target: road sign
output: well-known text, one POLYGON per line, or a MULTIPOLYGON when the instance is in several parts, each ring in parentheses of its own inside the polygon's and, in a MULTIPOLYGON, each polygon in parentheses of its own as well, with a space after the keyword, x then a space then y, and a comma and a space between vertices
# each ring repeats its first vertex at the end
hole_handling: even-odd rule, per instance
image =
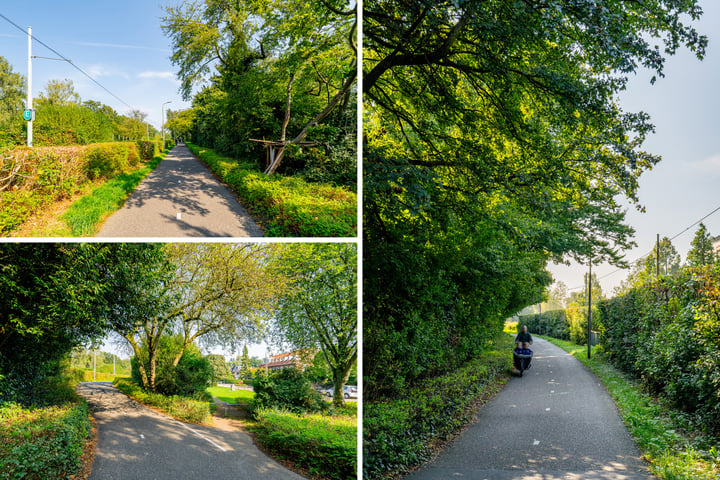
POLYGON ((33 120, 35 115, 34 116, 34 111, 30 109, 25 109, 23 113, 23 116, 24 120, 29 121, 33 120))

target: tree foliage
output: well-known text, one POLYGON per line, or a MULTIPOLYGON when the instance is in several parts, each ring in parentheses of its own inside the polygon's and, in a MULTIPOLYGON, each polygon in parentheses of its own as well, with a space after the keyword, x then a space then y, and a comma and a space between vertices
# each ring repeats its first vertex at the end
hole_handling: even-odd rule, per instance
POLYGON ((364 161, 365 327, 366 371, 370 395, 390 394, 408 381, 446 369, 474 354, 500 327, 503 317, 539 300, 550 279, 544 269, 547 260, 609 261, 623 265, 621 251, 633 245, 631 228, 624 223, 625 213, 616 202, 619 195, 637 204, 638 177, 660 159, 639 149, 653 128, 646 113, 623 112, 616 99, 630 75, 645 67, 662 77, 665 57, 685 45, 702 58, 708 40, 684 22, 702 15, 696 1, 653 0, 645 2, 552 0, 545 2, 419 2, 396 0, 364 3, 364 78, 366 148, 364 161))
MULTIPOLYGON (((340 164, 343 170, 355 168, 350 161, 355 155, 355 145, 348 139, 357 133, 353 96, 356 73, 355 28, 355 8, 343 11, 342 1, 306 2, 298 0, 274 0, 227 2, 204 0, 168 7, 162 28, 171 41, 173 49, 172 61, 177 66, 183 97, 190 99, 196 87, 203 87, 193 98, 193 141, 234 157, 258 157, 263 148, 248 139, 288 140, 297 145, 305 139, 319 144, 315 151, 293 148, 290 168, 297 170, 305 162, 322 158, 324 162, 315 162, 314 171, 323 163, 340 164)), ((268 173, 275 172, 284 153, 275 158, 277 163, 268 173)))
POLYGON ((280 252, 279 269, 290 278, 290 287, 280 301, 280 308, 275 316, 274 333, 276 337, 298 349, 319 349, 324 357, 332 372, 334 391, 334 404, 341 407, 344 403, 343 388, 357 359, 357 252, 354 244, 306 244, 287 245, 280 252))
POLYGON ((687 265, 696 267, 713 264, 717 261, 717 255, 714 250, 713 246, 712 237, 707 230, 704 224, 700 223, 699 227, 696 233, 687 256, 687 265))

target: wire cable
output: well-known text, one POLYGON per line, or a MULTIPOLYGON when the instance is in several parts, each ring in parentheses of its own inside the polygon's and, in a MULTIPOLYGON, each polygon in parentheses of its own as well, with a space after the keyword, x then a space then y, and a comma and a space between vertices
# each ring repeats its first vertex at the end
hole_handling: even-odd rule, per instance
MULTIPOLYGON (((78 66, 74 64, 71 60, 67 58, 51 47, 33 35, 33 39, 71 65, 114 98, 132 110, 134 108, 100 83, 78 66)), ((26 35, 28 35, 28 32, 0 12, 0 16, 8 22, 26 35)))

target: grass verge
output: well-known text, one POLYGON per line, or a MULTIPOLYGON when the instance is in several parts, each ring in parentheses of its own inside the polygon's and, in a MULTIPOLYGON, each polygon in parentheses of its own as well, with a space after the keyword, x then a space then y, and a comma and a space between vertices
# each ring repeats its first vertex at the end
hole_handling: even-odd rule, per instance
POLYGON ((297 177, 285 177, 278 175, 266 175, 258 171, 255 163, 246 163, 219 155, 211 149, 187 143, 189 149, 239 195, 250 209, 268 219, 265 223, 265 233, 269 236, 345 237, 352 237, 357 235, 357 195, 345 188, 324 184, 307 182, 297 177))
POLYGON ((203 401, 185 397, 175 396, 168 396, 144 391, 142 388, 127 377, 116 377, 113 384, 121 391, 142 404, 159 409, 164 413, 178 420, 190 423, 207 424, 210 419, 210 407, 208 401, 203 401))
POLYGON ((350 408, 332 415, 310 414, 302 415, 271 409, 262 409, 254 412, 257 423, 249 429, 256 434, 256 440, 273 453, 274 456, 291 461, 294 465, 307 470, 310 475, 316 478, 339 480, 355 479, 357 466, 357 415, 350 408))
POLYGON ((113 213, 123 206, 126 199, 137 187, 140 182, 151 172, 156 168, 166 154, 159 154, 144 166, 132 172, 120 175, 94 190, 71 205, 61 218, 67 224, 69 236, 93 236, 97 233, 99 225, 113 213))
POLYGON ((401 397, 380 401, 365 401, 363 406, 364 462, 364 479, 391 478, 403 473, 431 459, 437 444, 447 440, 470 421, 473 413, 484 400, 493 396, 506 381, 511 361, 510 353, 513 347, 512 337, 502 334, 483 355, 444 375, 427 380, 416 386, 406 389, 401 397))
POLYGON ((720 454, 712 439, 687 433, 683 434, 682 415, 672 409, 665 407, 661 402, 642 392, 636 383, 605 360, 600 347, 593 347, 591 360, 587 358, 587 347, 552 338, 542 337, 573 355, 599 377, 614 400, 625 423, 639 448, 650 465, 650 471, 663 480, 717 480, 720 476, 720 454))

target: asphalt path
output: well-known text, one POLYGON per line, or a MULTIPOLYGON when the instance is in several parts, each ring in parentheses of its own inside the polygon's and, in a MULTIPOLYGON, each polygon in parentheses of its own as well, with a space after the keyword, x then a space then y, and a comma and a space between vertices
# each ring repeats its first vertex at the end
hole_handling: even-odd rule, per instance
POLYGON ((463 478, 478 480, 646 480, 652 479, 618 413, 613 401, 596 376, 573 357, 561 349, 541 339, 536 339, 532 347, 534 354, 531 367, 522 378, 513 376, 498 395, 481 408, 475 420, 464 433, 441 453, 436 460, 406 477, 412 480, 463 478))
POLYGON ((76 391, 87 399, 96 422, 98 439, 90 480, 142 479, 155 480, 202 479, 222 478, 242 480, 266 479, 271 480, 302 480, 303 477, 288 470, 259 450, 253 443, 249 435, 236 429, 220 430, 216 428, 182 423, 154 411, 136 402, 120 392, 109 382, 79 383, 76 391))
POLYGON ((107 220, 99 232, 98 237, 262 237, 263 232, 228 188, 213 176, 211 172, 195 157, 185 145, 181 144, 174 147, 155 169, 140 184, 128 198, 124 206, 107 220))

